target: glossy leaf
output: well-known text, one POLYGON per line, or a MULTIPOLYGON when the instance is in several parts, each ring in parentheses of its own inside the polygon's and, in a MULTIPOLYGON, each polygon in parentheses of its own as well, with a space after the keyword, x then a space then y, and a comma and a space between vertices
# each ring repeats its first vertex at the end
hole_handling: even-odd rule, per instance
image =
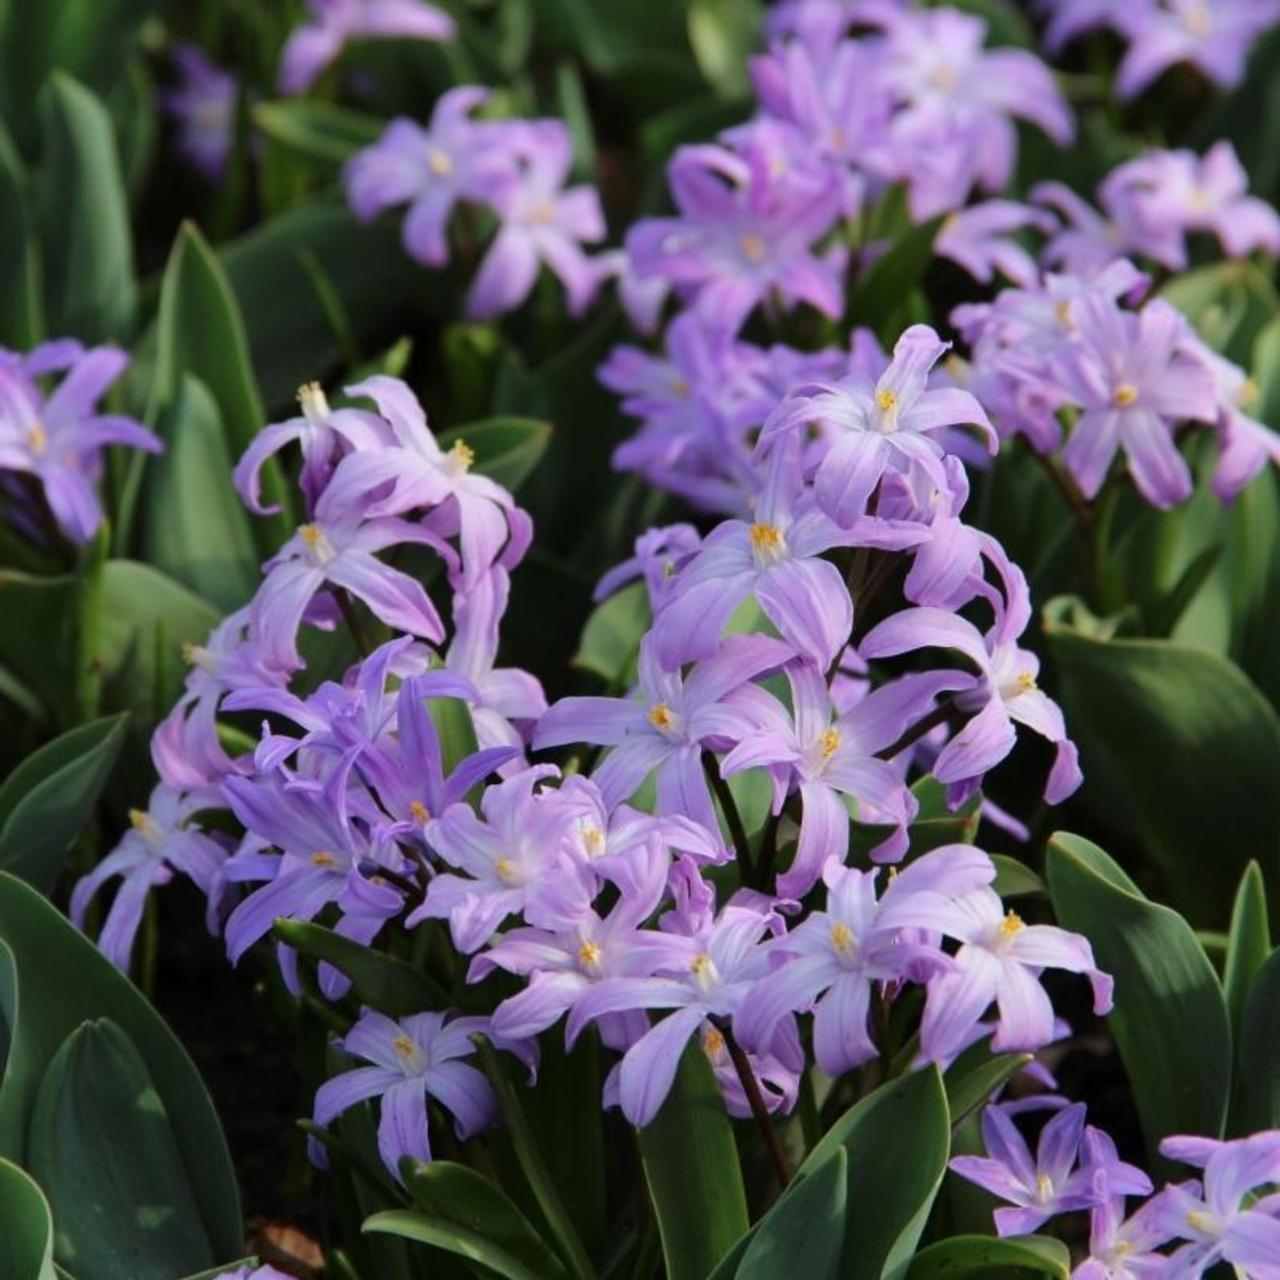
POLYGON ((62 335, 75 336, 89 343, 128 337, 137 301, 126 194, 110 118, 101 100, 65 72, 55 71, 40 93, 39 110, 42 161, 40 171, 45 299, 49 331, 62 335))
POLYGON ((215 1111, 196 1070, 178 1041, 129 980, 120 973, 38 893, 10 875, 0 872, 0 1012, 9 1032, 9 1046, 0 1087, 0 1156, 19 1157, 25 1148, 28 1120, 47 1067, 66 1037, 91 1018, 109 1018, 133 1041, 168 1115, 205 1231, 217 1257, 238 1256, 244 1224, 229 1154, 215 1111))
POLYGON ((1217 928, 1226 919, 1237 883, 1249 858, 1259 858, 1264 874, 1280 883, 1280 805, 1257 803, 1280 775, 1280 716, 1233 663, 1211 654, 1161 640, 1098 640, 1051 620, 1046 631, 1059 676, 1059 697, 1080 749, 1086 782, 1082 796, 1110 822, 1128 830, 1165 872, 1172 900, 1194 923, 1217 928))
POLYGON ((843 1253, 848 1185, 848 1155, 844 1147, 837 1147, 833 1153, 798 1184, 793 1194, 776 1204, 758 1225, 736 1271, 737 1280, 769 1280, 790 1273, 812 1280, 839 1280, 843 1253))
POLYGON ((348 977, 361 1001, 395 1019, 430 1009, 444 1009, 449 1003, 448 996, 430 976, 397 958, 346 938, 325 926, 298 920, 278 919, 273 927, 276 936, 301 954, 332 965, 348 977))
POLYGON ((731 1122, 700 1041, 695 1037, 684 1050, 670 1094, 650 1124, 637 1133, 648 1192, 660 1233, 668 1280, 702 1280, 748 1228, 747 1205, 731 1122))
POLYGON ((538 464, 550 443, 552 429, 550 424, 529 418, 509 417, 495 417, 460 426, 441 433, 440 445, 447 450, 460 441, 473 452, 475 469, 514 493, 538 464))
POLYGON ((191 375, 184 375, 180 387, 156 426, 167 447, 165 453, 153 459, 144 497, 143 546, 148 561, 227 613, 245 604, 253 596, 259 581, 259 560, 247 514, 229 481, 232 464, 217 403, 206 386, 191 375))
POLYGON ((997 875, 992 887, 1002 899, 1037 894, 1044 894, 1047 890, 1039 875, 1024 863, 1007 855, 994 854, 990 856, 997 869, 997 875))
POLYGON ((55 1253, 59 1262, 82 1280, 166 1280, 211 1266, 217 1261, 199 1212, 189 1176, 162 1101, 138 1050, 115 1022, 103 1019, 84 1023, 66 1038, 44 1072, 29 1120, 27 1155, 29 1166, 47 1193, 56 1219, 55 1253))
POLYGON ((15 1280, 56 1280, 52 1258, 53 1242, 52 1214, 46 1197, 36 1182, 17 1165, 0 1157, 0 1241, 4 1242, 5 1275, 15 1280))
POLYGON ((252 113, 255 124, 273 142, 293 153, 332 166, 341 166, 358 150, 375 142, 386 127, 386 122, 376 117, 328 102, 306 98, 294 98, 255 104, 252 113))
POLYGON ((1266 890, 1262 874, 1257 862, 1250 862, 1241 879, 1232 912, 1223 976, 1223 986, 1233 1033, 1233 1043, 1238 1043, 1242 1016, 1250 985, 1271 954, 1271 938, 1268 920, 1266 890))
POLYGON ((1251 983, 1242 1014, 1239 1043, 1236 1059, 1238 1078, 1232 1109, 1230 1136, 1245 1136, 1262 1130, 1280 1128, 1280 951, 1276 951, 1260 969, 1251 983))
POLYGON ((28 176, 17 150, 7 132, 0 125, 0 343, 13 349, 26 349, 35 345, 44 333, 39 240, 27 200, 28 176))
POLYGON ((599 604, 591 613, 583 630, 579 647, 572 661, 573 666, 598 674, 612 688, 622 688, 628 683, 634 670, 640 641, 651 622, 647 590, 643 582, 636 582, 628 585, 599 604))
MULTIPOLYGON (((518 1261, 532 1273, 553 1280, 568 1276, 560 1261, 506 1193, 494 1182, 467 1166, 444 1160, 434 1160, 429 1163, 406 1161, 403 1173, 417 1208, 428 1217, 460 1229, 469 1236, 482 1236, 492 1245, 518 1261)), ((466 1257, 465 1250, 454 1250, 466 1257)))
POLYGON ((45 894, 51 891, 60 875, 66 853, 77 836, 89 821, 124 743, 127 715, 119 714, 68 731, 25 759, 0 786, 0 868, 15 874, 45 894))
POLYGON ((1231 1073, 1229 1020, 1220 982, 1188 923, 1169 907, 1147 900, 1128 877, 1100 848, 1083 838, 1059 832, 1050 841, 1047 863, 1051 900, 1060 924, 1089 938, 1098 965, 1115 978, 1115 1008, 1108 1019, 1130 1081, 1152 1161, 1158 1161, 1158 1141, 1171 1134, 1221 1135, 1226 1116, 1231 1073))
POLYGON ((876 259, 856 286, 852 306, 852 314, 858 323, 873 329, 885 344, 890 344, 897 336, 893 323, 909 296, 922 280, 932 257, 933 245, 944 219, 937 217, 908 228, 882 256, 876 259))
POLYGON ((691 0, 688 12, 689 40, 700 70, 721 97, 732 100, 745 98, 751 89, 747 68, 749 56, 755 52, 761 17, 759 0, 691 0))
POLYGON ((951 1123, 954 1127, 984 1104, 994 1092, 1032 1061, 1032 1055, 1024 1053, 1011 1053, 992 1055, 984 1043, 961 1055, 947 1071, 944 1080, 951 1123))
POLYGON ((1005 1239, 983 1236, 959 1236, 940 1241, 917 1254, 907 1272, 907 1280, 1039 1280, 1042 1276, 1055 1280, 1068 1280, 1071 1264, 1067 1248, 1060 1240, 1033 1235, 1005 1239))
POLYGON ((864 1098, 842 1116, 813 1148, 785 1195, 791 1196, 800 1179, 808 1176, 839 1146, 848 1152, 847 1218, 842 1276, 848 1280, 899 1280, 914 1252, 945 1171, 950 1149, 950 1122, 946 1096, 939 1072, 932 1066, 886 1083, 864 1098))
POLYGON ((486 1231, 476 1231, 411 1210, 389 1210, 372 1215, 364 1222, 363 1230, 367 1232, 384 1233, 428 1245, 479 1264, 505 1280, 542 1280, 545 1274, 530 1269, 493 1242, 486 1231))

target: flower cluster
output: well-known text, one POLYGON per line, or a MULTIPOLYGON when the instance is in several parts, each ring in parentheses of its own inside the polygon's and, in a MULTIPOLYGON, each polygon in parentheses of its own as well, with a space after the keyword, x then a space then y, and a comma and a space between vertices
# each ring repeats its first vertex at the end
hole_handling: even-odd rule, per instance
POLYGON ((1114 1142, 1104 1132, 1085 1124, 1085 1107, 1046 1094, 1021 1102, 987 1106, 981 1121, 986 1157, 962 1156, 951 1160, 952 1170, 1008 1203, 993 1214, 1000 1236, 1028 1235, 1056 1215, 1088 1210, 1091 1224, 1088 1257, 1073 1271, 1073 1280, 1156 1280, 1161 1277, 1195 1280, 1225 1261, 1256 1280, 1280 1276, 1280 1196, 1264 1192, 1280 1181, 1280 1130, 1229 1141, 1190 1136, 1169 1137, 1159 1145, 1164 1157, 1204 1171, 1201 1178, 1164 1186, 1157 1194, 1146 1174, 1119 1159, 1114 1142), (1042 1131, 1034 1158, 1012 1117, 1030 1106, 1057 1109, 1042 1131), (1127 1214, 1126 1199, 1135 1196, 1150 1196, 1137 1210, 1127 1214), (1173 1244, 1172 1253, 1159 1252, 1173 1244))
POLYGON ((0 350, 0 489, 8 521, 36 541, 47 541, 55 531, 78 545, 90 541, 105 519, 98 491, 106 446, 120 445, 149 452, 159 452, 163 446, 149 430, 130 418, 101 411, 99 403, 130 362, 125 352, 106 346, 86 350, 80 343, 70 339, 47 342, 24 354, 0 350), (46 391, 46 381, 54 375, 60 376, 56 386, 46 391))

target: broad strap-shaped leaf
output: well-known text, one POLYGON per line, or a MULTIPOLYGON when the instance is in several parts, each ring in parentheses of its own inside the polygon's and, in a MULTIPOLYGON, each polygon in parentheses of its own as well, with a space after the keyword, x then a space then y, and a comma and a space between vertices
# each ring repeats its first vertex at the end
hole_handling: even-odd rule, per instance
POLYGON ((67 1037, 89 1019, 108 1018, 126 1034, 141 1058, 172 1125, 174 1138, 215 1259, 239 1256, 244 1222, 226 1142, 207 1092, 182 1046, 129 980, 117 970, 38 893, 14 877, 0 871, 0 1004, 10 1037, 0 1085, 0 1155, 18 1159, 25 1148, 28 1123, 45 1071, 67 1037))
POLYGON ((52 1258, 54 1237, 52 1214, 48 1201, 38 1184, 16 1164, 0 1157, 0 1239, 3 1243, 6 1274, 16 1280, 55 1280, 56 1275, 52 1258))
POLYGON ((1274 953, 1253 978, 1242 1013, 1239 1042, 1236 1057, 1237 1080, 1232 1102, 1230 1135, 1242 1137, 1266 1129, 1280 1128, 1280 949, 1274 953))
POLYGON ((506 1280, 545 1280, 549 1273, 532 1270, 493 1241, 487 1231, 479 1231, 463 1227, 447 1220, 432 1217, 414 1210, 388 1210, 373 1215, 364 1222, 363 1231, 388 1234, 423 1244, 469 1260, 506 1280))
POLYGON ((848 1155, 843 1145, 800 1181, 794 1193, 775 1205, 756 1227, 735 1274, 738 1280, 770 1280, 791 1273, 813 1280, 839 1280, 844 1246, 848 1184, 848 1155))
POLYGON ((751 90, 748 68, 748 57, 755 52, 761 16, 761 0, 692 0, 688 7, 689 41, 701 72, 720 97, 733 101, 746 99, 751 90))
POLYGON ((651 1123, 637 1134, 648 1193, 659 1228, 668 1280, 703 1280, 748 1228, 747 1204, 731 1121, 700 1040, 695 1036, 684 1050, 670 1093, 651 1123))
POLYGON ((1011 1053, 992 1055, 986 1044, 981 1043, 962 1054, 947 1070, 944 1080, 951 1123, 953 1127, 959 1124, 988 1100, 993 1093, 1033 1060, 1033 1055, 1025 1053, 1011 1053))
POLYGON ((349 939, 324 926, 300 920, 278 919, 274 926, 275 936, 301 954, 331 965, 350 979, 360 1000, 390 1017, 398 1018, 428 1010, 445 1008, 449 1003, 448 995, 428 974, 395 957, 349 939))
POLYGON ((1280 884, 1280 805, 1260 803, 1280 776, 1280 716, 1234 664, 1213 654, 1166 641, 1097 639, 1051 620, 1046 633, 1059 675, 1060 700, 1079 746, 1086 780, 1083 798, 1112 825, 1123 824, 1165 871, 1172 901, 1194 924, 1221 928, 1240 877, 1250 858, 1260 860, 1264 875, 1280 884))
POLYGON ((1223 976, 1223 986, 1232 1027, 1233 1043, 1238 1044, 1245 1003, 1253 980, 1271 955, 1272 947, 1268 918, 1266 888, 1261 870, 1255 860, 1247 865, 1239 884, 1230 922, 1223 976))
POLYGON ((56 1220, 55 1251, 58 1262, 82 1280, 166 1280, 213 1266, 217 1259, 202 1221, 193 1188, 165 1108, 138 1049, 115 1023, 106 1018, 84 1023, 66 1038, 44 1071, 29 1121, 27 1155, 29 1166, 47 1192, 56 1220))
POLYGON ((587 619, 572 665, 600 676, 610 688, 623 689, 633 676, 641 639, 650 626, 651 620, 647 589, 642 581, 628 585, 596 606, 587 619))
POLYGON ((1169 907, 1147 900, 1123 871, 1097 846, 1079 836, 1058 832, 1050 840, 1047 863, 1051 900, 1060 924, 1089 938, 1098 965, 1115 978, 1115 1006, 1109 1022, 1129 1078, 1152 1160, 1169 1169, 1156 1150, 1161 1139, 1172 1134, 1221 1135, 1226 1117, 1231 1075, 1230 1025, 1219 979, 1188 923, 1169 907))
POLYGON ((63 71, 54 71, 40 93, 39 106, 41 145, 40 190, 45 306, 50 333, 77 337, 88 343, 126 339, 132 327, 137 297, 127 202, 111 121, 106 106, 89 90, 63 71))
POLYGON ((440 433, 441 448, 449 449, 460 443, 473 453, 473 468, 514 493, 543 458, 551 439, 552 427, 549 423, 530 418, 507 416, 490 418, 466 424, 440 433))
POLYGON ((997 876, 991 887, 1003 899, 1021 896, 1042 895, 1048 892, 1040 876, 1023 862, 1004 854, 992 854, 991 857, 997 871, 997 876))
POLYGON ((332 170, 341 166, 357 151, 376 142, 387 125, 381 118, 325 101, 300 97, 257 103, 252 110, 254 122, 266 137, 292 154, 315 161, 332 170))
POLYGON ((1054 1280, 1068 1280, 1071 1264, 1067 1247, 1059 1240, 1034 1235, 1004 1239, 984 1236, 966 1235, 942 1240, 921 1251, 913 1260, 907 1274, 907 1280, 1038 1280, 1041 1276, 1054 1280))
POLYGON ((28 349, 39 341, 44 332, 39 239, 27 200, 28 176, 18 152, 7 131, 0 125, 0 344, 15 349, 28 349))
POLYGON ((72 729, 28 757, 0 786, 0 865, 47 895, 59 878, 68 849, 90 819, 115 764, 125 737, 127 712, 72 729))
MULTIPOLYGON (((945 1172, 950 1150, 950 1119, 942 1080, 936 1068, 931 1066, 883 1084, 847 1111, 815 1146, 797 1174, 797 1182, 818 1167, 839 1146, 848 1152, 847 1218, 841 1276, 849 1280, 898 1280, 913 1254, 945 1172)), ((784 1195, 794 1195, 795 1181, 784 1195)))

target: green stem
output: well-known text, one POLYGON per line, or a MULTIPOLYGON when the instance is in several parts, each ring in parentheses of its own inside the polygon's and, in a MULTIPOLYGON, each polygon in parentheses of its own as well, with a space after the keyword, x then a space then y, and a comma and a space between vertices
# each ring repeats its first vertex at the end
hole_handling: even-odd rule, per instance
POLYGON ((369 656, 371 650, 365 636, 357 613, 351 598, 345 589, 339 588, 334 593, 340 611, 357 649, 362 658, 369 656))
POLYGON ((876 757, 889 761, 912 745, 948 719, 954 708, 953 700, 948 700, 937 707, 914 725, 909 728, 893 743, 877 752, 876 757))
POLYGON ((749 839, 730 788, 720 773, 714 757, 709 753, 704 753, 703 760, 704 768, 713 792, 722 810, 735 850, 740 869, 741 884, 750 884, 755 882, 749 839))
POLYGON ((725 1045, 745 1093, 751 1110, 763 1138, 780 1187, 784 1190, 793 1176, 749 1059, 734 1037, 731 1029, 726 1022, 719 1026, 725 1045))

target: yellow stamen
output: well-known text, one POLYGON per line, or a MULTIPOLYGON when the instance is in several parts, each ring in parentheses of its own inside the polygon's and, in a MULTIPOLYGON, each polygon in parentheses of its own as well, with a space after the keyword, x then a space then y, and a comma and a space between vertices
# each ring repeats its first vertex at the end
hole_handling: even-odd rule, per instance
POLYGON ((1009 910, 1000 926, 1000 933, 1003 940, 1010 941, 1016 937, 1025 927, 1025 923, 1016 912, 1009 910))
POLYGON ((1197 1231, 1208 1234, 1211 1232, 1212 1222, 1209 1214, 1200 1210, 1192 1210, 1187 1213, 1186 1218, 1187 1224, 1197 1231))
POLYGON ((313 381, 301 386, 297 393, 297 399, 305 417, 312 422, 326 418, 331 411, 324 392, 319 382, 313 381))
POLYGON ((854 948, 855 940, 851 930, 844 923, 836 922, 831 925, 830 932, 830 940, 834 949, 842 955, 849 955, 854 948))
POLYGON ((1046 1201, 1051 1197, 1053 1190, 1053 1186, 1052 1179, 1046 1174, 1041 1173, 1036 1180, 1036 1186, 1037 1198, 1042 1202, 1046 1201))
POLYGON ((311 549, 317 548, 323 536, 321 529, 315 523, 308 523, 300 526, 298 532, 304 543, 311 549))
POLYGON ((510 884, 514 882, 516 870, 513 862, 509 858, 503 857, 498 859, 494 865, 495 872, 500 879, 506 883, 510 884))
POLYGON ((182 660, 189 665, 194 665, 198 657, 198 646, 190 642, 184 642, 181 647, 181 652, 182 660))
POLYGON ((1056 303, 1054 309, 1055 316, 1062 328, 1069 330, 1074 329, 1075 323, 1070 301, 1065 298, 1056 303))
POLYGON ((782 550, 783 542, 781 533, 776 525, 765 523, 752 523, 749 528, 749 537, 753 551, 760 557, 766 559, 774 557, 782 550))
POLYGON ((428 152, 428 167, 433 174, 443 177, 452 173, 454 165, 450 156, 441 150, 433 148, 428 152))
POLYGON ((841 735, 835 727, 830 727, 821 734, 820 742, 823 759, 830 759, 840 747, 842 740, 841 735))
POLYGON ((740 241, 740 247, 745 257, 752 262, 759 262, 764 256, 766 249, 765 242, 761 236, 753 233, 748 233, 741 236, 740 241))
POLYGON ((690 963, 690 970, 698 979, 703 979, 713 970, 714 966, 710 956, 704 952, 698 952, 690 963))
POLYGON ((468 470, 475 460, 475 451, 462 440, 456 440, 453 445, 450 452, 456 466, 462 471, 468 470))
POLYGON ((426 805, 420 800, 413 800, 409 806, 409 812, 412 819, 419 825, 424 825, 430 820, 430 812, 426 805))
POLYGON ((34 422, 28 430, 27 435, 29 448, 35 454, 40 454, 44 452, 48 443, 48 432, 42 423, 34 422))
POLYGON ((1037 683, 1036 676, 1029 671, 1021 671, 1016 678, 1016 686, 1020 692, 1027 692, 1037 689, 1037 683))
POLYGON ((393 1048, 397 1055, 403 1058, 410 1058, 414 1055, 417 1048, 414 1042, 408 1035, 401 1033, 393 1039, 393 1048))
POLYGON ((601 958, 601 949, 597 944, 591 941, 584 941, 580 946, 577 953, 579 962, 586 968, 598 968, 601 958))
POLYGON ((1132 405, 1138 400, 1139 392, 1136 387, 1128 383, 1123 383, 1116 387, 1113 393, 1113 402, 1116 407, 1128 407, 1132 405))
POLYGON ((332 869, 338 864, 334 854, 324 851, 316 851, 311 856, 311 861, 314 866, 327 869, 332 869))
POLYGON ((605 833, 600 827, 593 824, 583 826, 581 832, 583 844, 589 856, 595 857, 602 851, 605 845, 605 833))
POLYGON ((659 702, 649 710, 648 719, 652 726, 663 731, 670 729, 674 718, 670 708, 665 702, 659 702))
POLYGON ((703 1032, 702 1041, 704 1050, 709 1058, 716 1059, 724 1052, 726 1044, 723 1034, 716 1027, 709 1027, 703 1032))
POLYGON ((888 389, 881 389, 876 392, 875 401, 878 409, 885 414, 891 413, 897 406, 898 402, 897 395, 888 389))
POLYGON ((157 825, 146 811, 131 807, 128 812, 129 820, 133 828, 143 835, 151 835, 158 830, 157 825))

